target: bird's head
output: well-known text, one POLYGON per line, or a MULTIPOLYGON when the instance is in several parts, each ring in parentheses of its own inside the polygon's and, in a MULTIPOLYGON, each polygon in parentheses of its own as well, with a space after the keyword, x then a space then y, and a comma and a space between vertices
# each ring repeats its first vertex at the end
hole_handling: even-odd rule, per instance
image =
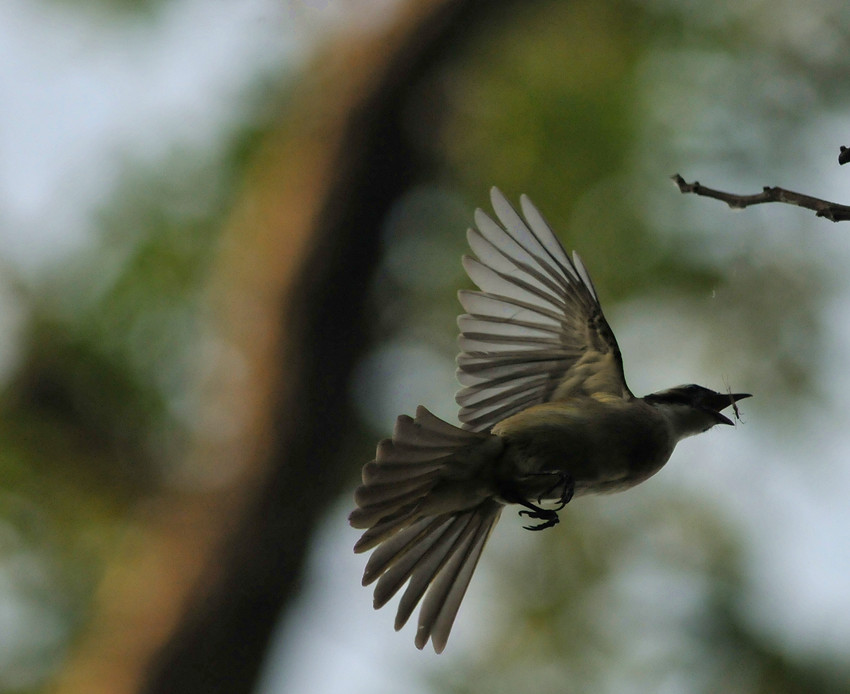
POLYGON ((734 424, 730 418, 720 412, 730 406, 734 407, 735 417, 738 418, 738 412, 735 403, 752 395, 744 393, 722 393, 694 384, 679 386, 645 396, 644 401, 664 412, 669 419, 679 439, 701 433, 718 424, 734 424))

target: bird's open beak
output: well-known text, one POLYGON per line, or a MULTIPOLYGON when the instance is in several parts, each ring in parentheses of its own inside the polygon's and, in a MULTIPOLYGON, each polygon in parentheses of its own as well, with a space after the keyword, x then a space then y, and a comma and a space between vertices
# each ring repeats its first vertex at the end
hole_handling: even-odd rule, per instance
POLYGON ((720 412, 727 407, 733 406, 736 419, 740 419, 736 404, 739 400, 751 397, 751 394, 743 393, 714 393, 704 398, 701 405, 713 413, 717 417, 718 423, 732 425, 735 423, 730 419, 720 412))

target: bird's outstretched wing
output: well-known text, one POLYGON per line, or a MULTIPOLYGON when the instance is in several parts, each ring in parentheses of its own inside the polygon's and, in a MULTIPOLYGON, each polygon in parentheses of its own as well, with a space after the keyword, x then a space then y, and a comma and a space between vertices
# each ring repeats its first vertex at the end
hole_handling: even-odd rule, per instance
POLYGON ((483 431, 511 415, 536 404, 582 394, 606 394, 629 399, 633 397, 625 382, 621 355, 614 335, 605 319, 592 282, 577 253, 570 259, 542 215, 525 195, 521 197, 522 218, 497 188, 491 189, 491 199, 499 224, 479 209, 475 214, 476 229, 467 230, 468 243, 477 257, 464 256, 463 264, 470 278, 482 291, 459 291, 459 300, 467 313, 458 317, 459 335, 458 378, 463 387, 455 397, 460 407, 459 419, 468 430, 483 431))

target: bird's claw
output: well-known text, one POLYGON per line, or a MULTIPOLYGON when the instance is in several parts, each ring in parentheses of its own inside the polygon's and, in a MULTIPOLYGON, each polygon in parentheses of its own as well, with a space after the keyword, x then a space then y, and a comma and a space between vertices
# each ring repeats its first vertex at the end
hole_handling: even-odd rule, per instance
MULTIPOLYGON (((518 492, 514 483, 502 489, 502 497, 509 503, 516 503, 526 507, 519 511, 519 515, 542 521, 536 525, 522 526, 528 530, 537 531, 552 527, 559 523, 558 512, 563 509, 573 496, 574 490, 574 482, 571 476, 561 470, 549 472, 533 473, 527 477, 556 476, 556 482, 550 487, 541 493, 537 500, 538 504, 555 490, 561 487, 561 492, 558 498, 558 506, 553 509, 546 509, 533 503, 518 492)), ((526 477, 522 481, 529 481, 526 477)))
POLYGON ((556 482, 547 490, 538 497, 538 504, 541 504, 543 498, 555 490, 560 486, 562 489, 557 507, 553 511, 559 511, 563 509, 572 498, 574 494, 575 488, 574 482, 571 476, 562 471, 543 474, 553 474, 557 476, 556 482))
POLYGON ((518 516, 527 516, 530 518, 542 520, 543 522, 536 525, 529 525, 523 526, 524 530, 537 531, 552 527, 559 523, 559 518, 557 510, 543 509, 542 508, 536 511, 524 510, 519 511, 518 516))

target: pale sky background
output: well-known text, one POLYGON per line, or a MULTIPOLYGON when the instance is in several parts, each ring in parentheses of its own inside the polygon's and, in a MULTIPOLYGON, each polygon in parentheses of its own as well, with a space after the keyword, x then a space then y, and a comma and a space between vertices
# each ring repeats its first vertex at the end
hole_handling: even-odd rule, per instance
MULTIPOLYGON (((283 60, 296 69, 316 39, 344 23, 348 28, 385 18, 393 2, 281 2, 274 0, 175 0, 164 4, 147 25, 116 23, 96 10, 23 0, 0 0, 0 263, 26 275, 49 266, 87 241, 92 210, 108 199, 125 161, 159 161, 173 147, 208 147, 241 121, 247 92, 261 72, 277 70, 283 60)), ((758 214, 777 214, 799 227, 800 241, 830 255, 831 280, 841 286, 824 319, 829 326, 821 386, 832 398, 829 411, 800 412, 801 437, 781 438, 776 429, 759 423, 759 415, 772 405, 757 398, 743 402, 744 424, 684 442, 658 478, 627 496, 582 502, 612 504, 619 509, 686 489, 711 499, 739 528, 750 549, 747 570, 754 590, 747 609, 754 623, 797 648, 850 653, 850 430, 842 413, 850 412, 850 371, 845 367, 850 348, 850 225, 831 225, 795 210, 738 213, 731 224, 740 229, 758 214)), ((347 502, 328 518, 313 552, 307 588, 290 620, 281 627, 281 651, 272 654, 262 694, 346 694, 414 691, 411 672, 429 670, 437 656, 415 650, 410 626, 398 635, 392 630, 393 606, 373 612, 370 591, 359 586, 366 557, 350 552, 358 534, 346 524, 347 502), (323 662, 322 683, 316 682, 316 658, 323 662)), ((704 374, 681 345, 683 317, 672 308, 652 313, 658 339, 653 346, 641 341, 647 313, 639 301, 608 312, 625 356, 629 383, 640 394, 690 380, 720 388, 729 373, 704 374), (680 349, 656 353, 665 336, 680 349)), ((403 345, 393 354, 403 375, 406 365, 417 364, 415 382, 389 381, 375 415, 389 432, 396 414, 412 411, 419 402, 451 418, 454 386, 453 366, 415 346, 403 345), (397 392, 418 392, 424 395, 416 402, 397 398, 397 392)), ((815 143, 811 161, 801 162, 802 180, 775 182, 841 200, 848 187, 832 161, 850 131, 841 115, 816 114, 801 137, 815 143)), ((488 600, 486 552, 441 663, 450 663, 481 627, 475 615, 499 611, 488 600)), ((515 514, 505 513, 487 552, 525 538, 515 514)), ((14 633, 15 619, 23 619, 0 593, 0 634, 14 633)), ((0 329, 13 341, 14 307, 0 301, 0 329)), ((693 198, 694 214, 705 213, 706 208, 693 198)))

